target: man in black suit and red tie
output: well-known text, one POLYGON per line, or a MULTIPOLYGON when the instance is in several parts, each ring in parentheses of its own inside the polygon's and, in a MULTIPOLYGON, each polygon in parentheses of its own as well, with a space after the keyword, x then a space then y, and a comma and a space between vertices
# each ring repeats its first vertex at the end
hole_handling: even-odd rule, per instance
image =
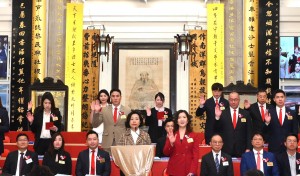
POLYGON ((229 104, 227 100, 222 97, 223 85, 219 83, 214 83, 211 88, 213 96, 210 98, 206 100, 204 96, 200 96, 200 105, 197 109, 196 112, 196 116, 200 116, 204 114, 204 112, 206 112, 206 116, 205 133, 205 141, 208 146, 210 144, 210 140, 212 136, 215 132, 214 130, 215 118, 215 109, 216 105, 218 105, 222 111, 228 108, 229 106, 229 104))
POLYGON ((77 176, 94 175, 109 176, 111 172, 111 167, 109 153, 105 151, 98 148, 99 141, 98 136, 98 135, 95 131, 91 130, 86 134, 86 141, 89 148, 80 152, 77 159, 76 168, 75 172, 77 176))
POLYGON ((280 89, 277 89, 273 94, 274 98, 273 99, 276 104, 276 107, 269 110, 265 115, 265 124, 263 129, 264 133, 266 133, 270 136, 268 148, 268 151, 272 152, 276 154, 286 151, 284 144, 285 137, 290 133, 298 134, 298 121, 297 116, 294 111, 286 107, 285 108, 285 103, 286 95, 284 91, 280 89))
POLYGON ((6 158, 3 169, 3 174, 9 174, 17 176, 26 175, 31 172, 32 168, 36 165, 39 165, 38 160, 38 155, 34 152, 28 150, 28 148, 29 140, 27 135, 23 133, 19 133, 16 138, 18 150, 9 153, 7 157, 6 158))
POLYGON ((240 157, 244 152, 248 152, 252 148, 251 144, 252 128, 251 117, 247 111, 240 108, 239 107, 240 98, 238 93, 233 91, 229 95, 229 105, 230 107, 222 111, 219 106, 215 106, 215 116, 216 120, 215 127, 215 131, 219 133, 222 137, 224 142, 223 151, 233 157, 240 157))
POLYGON ((294 176, 300 174, 300 153, 297 152, 298 142, 298 135, 296 134, 289 134, 286 138, 284 143, 287 149, 286 152, 282 152, 282 153, 277 155, 276 157, 278 165, 280 175, 283 176, 294 176))
POLYGON ((267 142, 269 138, 267 135, 263 133, 263 128, 265 124, 265 115, 264 115, 268 110, 273 108, 273 106, 269 104, 266 103, 267 99, 267 93, 266 91, 261 89, 262 90, 258 90, 257 95, 257 102, 256 102, 252 104, 247 100, 244 101, 244 109, 248 111, 250 114, 252 120, 253 130, 254 133, 258 132, 263 134, 266 140, 265 142, 267 142))
POLYGON ((222 150, 223 142, 222 137, 218 134, 216 134, 212 136, 210 144, 212 151, 202 157, 201 166, 201 171, 200 176, 233 176, 233 166, 231 156, 221 151, 222 150))

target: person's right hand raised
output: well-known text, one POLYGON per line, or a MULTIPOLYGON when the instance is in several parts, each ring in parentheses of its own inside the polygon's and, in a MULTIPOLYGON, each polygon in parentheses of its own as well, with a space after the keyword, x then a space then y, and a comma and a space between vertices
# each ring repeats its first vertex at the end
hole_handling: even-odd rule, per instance
POLYGON ((33 122, 34 118, 33 114, 29 112, 27 112, 27 119, 31 124, 33 122))
POLYGON ((31 110, 33 105, 31 100, 30 102, 29 100, 27 108, 29 110, 31 110))
POLYGON ((202 107, 205 103, 206 102, 205 95, 201 96, 200 97, 199 102, 202 107))
POLYGON ((167 135, 172 146, 173 146, 176 139, 177 133, 174 137, 174 135, 173 131, 169 131, 167 135))
POLYGON ((100 112, 101 111, 101 107, 100 102, 99 100, 96 100, 94 105, 94 109, 96 112, 100 112))
POLYGON ((267 124, 269 124, 271 120, 271 116, 267 109, 265 110, 264 119, 267 124))
POLYGON ((244 102, 244 109, 249 109, 251 104, 250 104, 249 100, 245 99, 244 102))
POLYGON ((151 110, 149 106, 147 106, 146 109, 147 116, 151 116, 151 110))
POLYGON ((221 116, 222 112, 222 110, 221 110, 219 105, 216 105, 215 108, 215 117, 219 118, 221 116))

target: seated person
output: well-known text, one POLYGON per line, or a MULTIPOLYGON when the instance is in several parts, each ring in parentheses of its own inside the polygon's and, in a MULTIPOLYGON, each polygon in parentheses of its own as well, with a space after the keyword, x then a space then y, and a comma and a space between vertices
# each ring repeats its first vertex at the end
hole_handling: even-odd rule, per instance
POLYGON ((10 152, 6 158, 4 165, 2 170, 3 174, 9 174, 19 176, 23 175, 27 175, 31 171, 33 167, 39 165, 38 160, 38 156, 36 153, 29 150, 28 149, 29 140, 27 135, 24 133, 19 133, 16 138, 16 142, 18 149, 18 150, 10 152))
POLYGON ((86 134, 86 140, 88 147, 88 149, 84 150, 79 153, 76 165, 76 171, 75 169, 76 176, 94 175, 109 176, 110 176, 111 170, 111 166, 109 153, 98 148, 99 142, 98 135, 95 131, 91 130, 86 134))
MULTIPOLYGON (((157 140, 156 149, 156 156, 159 157, 167 157, 163 154, 163 150, 166 140, 166 135, 164 135, 157 140)), ((174 133, 174 122, 172 116, 171 118, 167 118, 164 122, 163 124, 164 128, 167 133, 170 131, 173 131, 174 133)))

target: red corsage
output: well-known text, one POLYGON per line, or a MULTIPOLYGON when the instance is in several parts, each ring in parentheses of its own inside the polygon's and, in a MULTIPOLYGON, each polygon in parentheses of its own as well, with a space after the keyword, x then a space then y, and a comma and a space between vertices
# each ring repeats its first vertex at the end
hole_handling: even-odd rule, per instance
POLYGON ((262 158, 263 162, 268 162, 270 160, 267 158, 263 158, 263 160, 262 158))
POLYGON ((119 115, 124 115, 125 113, 121 111, 120 110, 119 115))
POLYGON ((168 113, 168 111, 163 111, 165 112, 163 113, 167 115, 168 113))
POLYGON ((67 157, 66 156, 60 155, 60 159, 63 160, 67 157))
POLYGON ((296 161, 296 165, 297 163, 299 166, 300 162, 300 159, 297 159, 296 161))
POLYGON ((225 157, 221 157, 222 162, 228 161, 227 160, 227 158, 225 157))
POLYGON ((242 114, 238 114, 239 119, 240 118, 243 118, 243 115, 242 114))
POLYGON ((31 159, 31 157, 29 156, 25 156, 27 155, 24 156, 25 160, 31 159))

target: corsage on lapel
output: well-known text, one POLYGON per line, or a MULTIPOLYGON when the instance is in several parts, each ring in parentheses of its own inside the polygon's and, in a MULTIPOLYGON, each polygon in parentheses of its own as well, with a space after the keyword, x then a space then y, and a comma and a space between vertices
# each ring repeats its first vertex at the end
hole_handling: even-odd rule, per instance
POLYGON ((98 156, 96 157, 97 161, 99 161, 101 163, 105 163, 105 158, 100 157, 102 156, 98 156))
POLYGON ((286 115, 288 119, 289 120, 293 120, 293 115, 292 117, 291 112, 287 112, 286 115))
POLYGON ((184 136, 187 138, 187 142, 190 143, 194 142, 193 139, 194 138, 191 138, 187 135, 184 136))
POLYGON ((51 116, 53 121, 57 121, 58 119, 57 115, 56 117, 52 112, 50 115, 51 116))
POLYGON ((26 154, 24 157, 26 164, 32 163, 33 161, 31 157, 30 156, 26 156, 26 154))
POLYGON ((221 111, 225 110, 225 107, 223 102, 221 102, 219 103, 220 109, 221 110, 223 110, 221 111))
POLYGON ((246 118, 243 116, 244 115, 239 113, 238 116, 241 120, 242 123, 245 123, 246 122, 246 118))
POLYGON ((297 159, 296 162, 297 166, 298 165, 300 164, 300 159, 297 159))
POLYGON ((221 157, 222 165, 224 166, 228 166, 229 164, 229 163, 226 157, 221 157))
POLYGON ((272 167, 273 166, 273 162, 269 161, 269 159, 267 158, 263 158, 263 162, 267 162, 266 163, 268 167, 272 167))
POLYGON ((126 119, 126 115, 125 115, 124 111, 120 111, 119 114, 120 117, 121 115, 121 119, 126 119))
POLYGON ((59 165, 60 164, 65 164, 65 160, 66 156, 60 155, 59 165))

